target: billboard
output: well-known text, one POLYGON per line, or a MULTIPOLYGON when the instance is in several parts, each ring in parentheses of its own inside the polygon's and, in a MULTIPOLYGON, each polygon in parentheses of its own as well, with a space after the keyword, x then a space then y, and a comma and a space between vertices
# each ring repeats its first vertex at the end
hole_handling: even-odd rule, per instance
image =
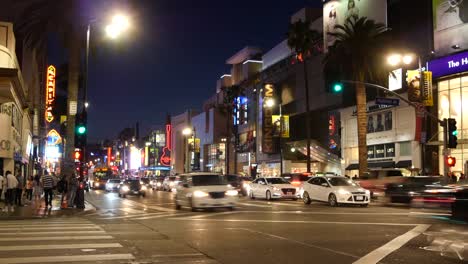
POLYGON ((434 46, 437 55, 445 55, 457 50, 454 49, 468 49, 468 38, 465 37, 468 35, 468 1, 458 0, 433 0, 434 46))
POLYGON ((272 115, 272 121, 274 128, 273 133, 273 137, 280 137, 280 133, 282 138, 289 138, 290 133, 289 126, 289 115, 272 115))
POLYGON ((335 38, 327 34, 334 32, 335 25, 343 25, 347 18, 354 16, 361 17, 366 17, 377 22, 387 25, 387 0, 332 0, 325 3, 323 9, 323 22, 324 44, 325 50, 335 42, 335 38))

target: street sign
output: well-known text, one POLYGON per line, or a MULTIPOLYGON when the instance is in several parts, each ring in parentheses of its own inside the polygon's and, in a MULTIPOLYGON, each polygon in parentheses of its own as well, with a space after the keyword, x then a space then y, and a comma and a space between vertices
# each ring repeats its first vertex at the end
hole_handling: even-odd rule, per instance
POLYGON ((395 98, 376 98, 375 103, 378 105, 384 105, 399 106, 400 100, 395 98))

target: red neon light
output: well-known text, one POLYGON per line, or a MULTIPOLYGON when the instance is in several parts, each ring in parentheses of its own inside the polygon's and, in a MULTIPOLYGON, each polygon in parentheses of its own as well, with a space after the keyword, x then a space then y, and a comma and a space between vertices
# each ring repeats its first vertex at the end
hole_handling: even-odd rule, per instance
POLYGON ((170 124, 167 124, 166 127, 166 145, 163 149, 163 153, 160 159, 160 163, 165 166, 170 166, 171 160, 170 153, 172 148, 171 135, 172 128, 170 124))
POLYGON ((108 147, 107 150, 107 165, 110 166, 112 153, 110 152, 112 152, 112 148, 110 147, 108 147))

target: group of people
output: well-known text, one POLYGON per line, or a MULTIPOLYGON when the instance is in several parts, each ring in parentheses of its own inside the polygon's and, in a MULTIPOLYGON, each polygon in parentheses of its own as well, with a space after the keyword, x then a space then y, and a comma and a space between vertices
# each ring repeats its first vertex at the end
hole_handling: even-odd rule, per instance
POLYGON ((61 200, 61 207, 63 207, 65 200, 67 207, 74 207, 76 194, 78 189, 79 183, 75 176, 69 177, 63 176, 59 181, 54 175, 48 174, 41 176, 37 175, 33 176, 29 176, 26 180, 20 175, 14 176, 11 171, 6 171, 5 175, 0 169, 0 202, 3 194, 4 196, 4 205, 3 212, 14 212, 16 206, 23 207, 23 195, 27 202, 32 202, 34 196, 34 204, 36 208, 40 208, 42 205, 42 195, 44 195, 45 207, 52 207, 52 201, 55 190, 62 195, 61 200))

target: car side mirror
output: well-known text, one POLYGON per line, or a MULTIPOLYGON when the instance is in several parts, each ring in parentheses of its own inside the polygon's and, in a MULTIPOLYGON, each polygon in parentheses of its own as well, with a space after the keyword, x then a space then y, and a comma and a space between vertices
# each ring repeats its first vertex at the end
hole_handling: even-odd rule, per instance
POLYGON ((188 188, 189 187, 188 183, 184 183, 182 185, 184 188, 188 188))
POLYGON ((326 183, 322 183, 321 186, 325 187, 329 187, 330 186, 326 183))

